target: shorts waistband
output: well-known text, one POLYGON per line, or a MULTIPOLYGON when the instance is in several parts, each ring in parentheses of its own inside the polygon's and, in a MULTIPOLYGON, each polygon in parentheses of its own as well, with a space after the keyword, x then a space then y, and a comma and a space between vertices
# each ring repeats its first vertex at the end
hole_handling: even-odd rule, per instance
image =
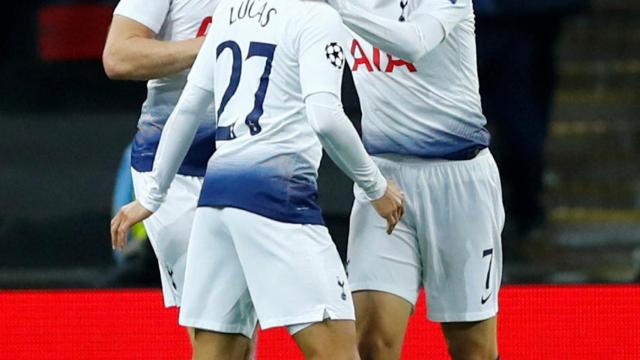
POLYGON ((487 147, 478 152, 476 156, 466 160, 457 160, 439 159, 423 158, 409 155, 393 154, 383 154, 371 156, 374 160, 384 162, 386 161, 396 163, 401 163, 405 165, 420 165, 422 166, 427 165, 450 164, 460 163, 477 160, 491 155, 490 151, 487 147))

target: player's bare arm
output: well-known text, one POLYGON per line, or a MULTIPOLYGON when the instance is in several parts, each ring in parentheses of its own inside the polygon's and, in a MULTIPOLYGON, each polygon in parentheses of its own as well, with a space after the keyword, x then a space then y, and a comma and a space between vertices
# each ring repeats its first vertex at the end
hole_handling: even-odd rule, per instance
POLYGON ((386 52, 407 61, 416 62, 440 44, 445 38, 446 34, 444 25, 435 17, 425 13, 416 12, 410 18, 399 21, 378 15, 362 7, 355 5, 348 0, 328 0, 328 3, 338 11, 346 25, 373 45, 386 52))
POLYGON ((155 39, 156 34, 146 26, 136 21, 120 15, 114 15, 109 32, 103 54, 103 63, 106 74, 109 78, 117 80, 147 80, 171 75, 191 67, 204 40, 204 36, 192 39, 179 41, 163 41, 155 39))

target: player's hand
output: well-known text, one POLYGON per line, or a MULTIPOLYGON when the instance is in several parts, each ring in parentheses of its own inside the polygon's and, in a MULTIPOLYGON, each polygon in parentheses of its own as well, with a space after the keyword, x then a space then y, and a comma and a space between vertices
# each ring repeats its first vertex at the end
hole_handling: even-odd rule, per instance
POLYGON ((129 231, 134 225, 151 216, 153 213, 145 208, 137 201, 134 201, 122 207, 114 217, 111 222, 111 234, 112 248, 123 250, 126 245, 129 231))
POLYGON ((387 189, 383 197, 371 202, 374 207, 379 214, 380 215, 387 220, 387 233, 391 234, 397 224, 400 220, 404 213, 404 194, 393 181, 388 181, 387 189))

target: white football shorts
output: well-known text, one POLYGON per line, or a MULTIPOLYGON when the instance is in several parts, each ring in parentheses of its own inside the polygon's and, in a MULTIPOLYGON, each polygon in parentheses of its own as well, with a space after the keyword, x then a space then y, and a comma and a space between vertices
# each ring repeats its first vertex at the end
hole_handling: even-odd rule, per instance
POLYGON ((351 293, 343 265, 326 227, 318 225, 305 225, 279 222, 244 210, 229 207, 221 208, 199 207, 196 212, 188 253, 185 286, 179 320, 180 325, 212 331, 252 336, 258 319, 262 330, 286 325, 292 334, 309 325, 326 319, 341 320, 355 320, 351 293))
MULTIPOLYGON (((159 209, 149 218, 143 221, 146 232, 158 259, 163 293, 165 307, 180 306, 185 274, 187 249, 192 225, 203 180, 199 177, 176 175, 168 190, 165 201, 159 209)), ((148 172, 142 173, 131 169, 136 199, 145 196, 152 181, 148 172)))
POLYGON ((352 291, 372 290, 392 293, 415 305, 421 287, 426 289, 429 319, 438 322, 466 322, 486 320, 498 313, 498 293, 501 282, 502 266, 501 233, 505 221, 499 172, 489 149, 484 149, 474 159, 463 161, 431 160, 395 155, 374 157, 384 176, 395 181, 405 194, 405 214, 391 236, 386 234, 386 221, 377 214, 360 189, 355 189, 356 200, 351 214, 347 269, 352 291))

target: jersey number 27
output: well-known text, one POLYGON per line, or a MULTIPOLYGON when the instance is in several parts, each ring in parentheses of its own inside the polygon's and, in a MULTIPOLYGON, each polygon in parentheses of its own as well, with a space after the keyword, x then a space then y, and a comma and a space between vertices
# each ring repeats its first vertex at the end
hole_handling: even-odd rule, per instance
MULTIPOLYGON (((266 93, 268 88, 269 82, 276 45, 259 42, 250 42, 249 49, 246 60, 256 57, 263 57, 266 59, 264 68, 255 97, 254 106, 252 110, 247 116, 244 123, 249 127, 251 135, 256 135, 262 131, 259 121, 264 111, 263 107, 266 93)), ((217 59, 227 48, 232 54, 232 70, 229 83, 221 101, 220 107, 217 112, 218 120, 223 113, 228 103, 237 91, 242 73, 243 59, 240 47, 235 41, 226 41, 219 44, 217 48, 217 59)), ((233 126, 219 127, 216 132, 216 140, 231 140, 235 138, 233 126)))

